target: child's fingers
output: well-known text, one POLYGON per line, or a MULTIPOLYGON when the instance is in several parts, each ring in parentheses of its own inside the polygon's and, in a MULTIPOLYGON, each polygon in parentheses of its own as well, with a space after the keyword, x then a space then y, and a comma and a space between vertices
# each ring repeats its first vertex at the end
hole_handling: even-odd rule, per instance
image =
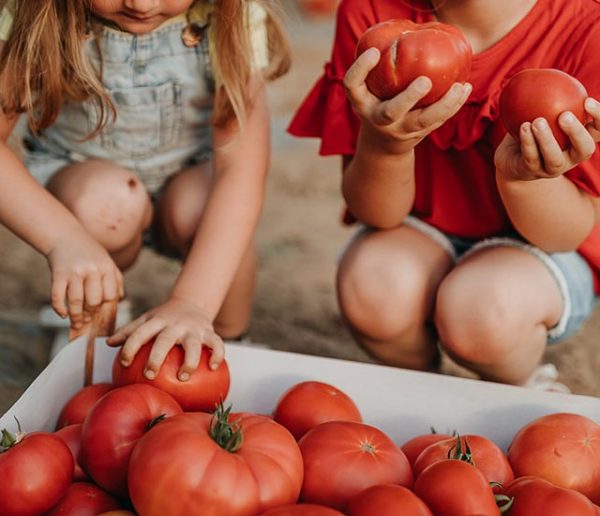
POLYGON ((347 96, 350 101, 356 108, 360 108, 367 100, 375 100, 374 96, 368 89, 365 82, 369 73, 376 65, 380 58, 380 53, 378 49, 374 48, 370 48, 361 54, 347 71, 344 78, 343 83, 347 96))
POLYGON ((185 351, 184 361, 179 371, 178 375, 179 381, 187 381, 198 367, 200 360, 202 348, 202 344, 201 340, 188 335, 182 342, 181 344, 185 351))
POLYGON ((102 282, 101 278, 99 274, 90 274, 85 278, 84 283, 84 297, 85 305, 93 309, 99 307, 103 300, 103 293, 102 282))
POLYGON ((51 290, 51 303, 53 308, 57 314, 64 318, 68 316, 68 311, 65 302, 67 283, 66 278, 60 275, 59 275, 53 279, 51 290))
POLYGON ((108 337, 106 342, 110 346, 117 346, 123 344, 130 335, 141 326, 146 322, 147 318, 146 314, 143 315, 121 327, 120 326, 113 335, 108 337))
POLYGON ((103 301, 113 301, 119 299, 118 291, 119 289, 117 281, 114 274, 106 274, 102 276, 102 281, 103 301))
POLYGON ((588 114, 592 117, 592 121, 588 124, 588 128, 592 134, 593 137, 596 142, 600 141, 600 102, 593 98, 589 97, 585 102, 585 109, 588 114))
POLYGON ((176 345, 180 339, 180 335, 172 330, 171 328, 167 327, 157 335, 152 347, 145 367, 144 374, 145 377, 151 380, 155 378, 172 347, 176 345))
POLYGON ((224 358, 224 344, 221 338, 215 333, 212 332, 206 336, 204 341, 204 345, 208 347, 212 350, 209 366, 213 370, 217 369, 219 365, 220 365, 224 358))
POLYGON ((82 321, 84 297, 84 288, 82 279, 78 277, 74 277, 70 279, 67 288, 67 300, 69 315, 70 316, 73 328, 80 329, 82 325, 82 321))
POLYGON ((596 144, 591 134, 581 122, 570 112, 564 112, 559 117, 558 122, 560 127, 570 139, 571 145, 567 150, 571 163, 567 165, 573 165, 589 159, 596 149, 596 144))
POLYGON ((536 118, 531 125, 533 135, 538 145, 540 154, 543 161, 543 170, 550 176, 555 176, 565 172, 565 159, 563 152, 555 138, 547 121, 543 118, 536 118))
POLYGON ((459 111, 470 94, 472 88, 469 83, 462 84, 458 83, 454 83, 444 95, 443 97, 433 104, 419 111, 414 111, 414 117, 408 118, 407 123, 411 125, 405 128, 411 132, 415 132, 430 128, 437 128, 459 111))
POLYGON ((162 331, 165 326, 164 322, 158 318, 152 318, 152 319, 145 321, 132 331, 125 342, 121 351, 121 362, 124 366, 128 366, 133 360, 140 348, 147 343, 154 337, 162 331))

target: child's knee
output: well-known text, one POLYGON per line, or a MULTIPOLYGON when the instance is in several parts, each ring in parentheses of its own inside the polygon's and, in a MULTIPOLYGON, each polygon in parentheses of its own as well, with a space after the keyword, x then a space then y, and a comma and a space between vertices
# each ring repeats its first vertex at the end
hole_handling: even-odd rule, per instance
POLYGON ((110 252, 116 252, 131 245, 150 224, 152 216, 152 206, 147 192, 144 186, 134 173, 107 161, 94 160, 72 165, 57 173, 47 187, 73 213, 90 234, 110 252))

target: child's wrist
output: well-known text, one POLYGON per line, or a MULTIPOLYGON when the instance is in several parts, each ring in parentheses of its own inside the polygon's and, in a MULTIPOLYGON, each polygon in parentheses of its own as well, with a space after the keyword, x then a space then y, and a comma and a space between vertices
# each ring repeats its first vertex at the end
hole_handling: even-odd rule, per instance
POLYGON ((385 155, 391 155, 398 156, 408 154, 413 152, 415 147, 418 142, 411 140, 404 140, 397 138, 368 125, 362 125, 359 138, 359 147, 366 149, 371 153, 385 155))

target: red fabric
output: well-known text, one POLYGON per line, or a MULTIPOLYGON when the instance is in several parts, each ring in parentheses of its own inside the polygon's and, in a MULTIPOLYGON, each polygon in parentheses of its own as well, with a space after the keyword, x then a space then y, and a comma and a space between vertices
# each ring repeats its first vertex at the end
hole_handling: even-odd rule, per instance
MULTIPOLYGON (((479 238, 510 233, 513 229, 499 196, 495 182, 493 160, 494 151, 506 133, 498 117, 498 101, 503 86, 512 75, 525 68, 558 68, 578 78, 585 86, 590 95, 600 100, 600 3, 596 0, 538 0, 535 6, 513 30, 489 49, 475 55, 470 80, 474 90, 464 107, 451 119, 421 142, 416 149, 416 194, 413 215, 451 234, 466 238, 479 238)), ((321 137, 320 154, 354 154, 360 123, 346 99, 342 83, 346 71, 353 62, 356 44, 363 32, 371 25, 392 18, 407 18, 417 22, 432 21, 431 13, 408 6, 408 0, 343 0, 339 7, 335 40, 331 60, 325 67, 325 72, 299 108, 288 129, 292 135, 321 137)), ((600 196, 600 151, 591 158, 566 174, 578 187, 596 197, 600 196)), ((596 272, 596 292, 600 291, 600 228, 596 228, 579 249, 596 272)))

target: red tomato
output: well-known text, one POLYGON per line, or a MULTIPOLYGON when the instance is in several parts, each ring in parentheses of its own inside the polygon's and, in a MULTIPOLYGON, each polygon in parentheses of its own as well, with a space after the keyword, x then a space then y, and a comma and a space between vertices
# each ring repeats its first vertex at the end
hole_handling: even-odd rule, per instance
POLYGON ((588 95, 586 89, 577 79, 562 71, 555 69, 527 69, 519 72, 513 76, 503 88, 499 102, 499 108, 500 118, 506 129, 513 137, 518 139, 520 126, 525 122, 531 122, 537 118, 542 117, 546 119, 556 139, 563 150, 570 145, 569 137, 558 127, 558 116, 565 111, 571 111, 583 124, 588 120, 584 107, 584 102, 588 95))
POLYGON ((213 419, 207 413, 187 413, 176 416, 158 424, 139 441, 132 454, 129 469, 129 491, 136 511, 145 516, 185 516, 200 513, 204 515, 253 515, 277 506, 295 503, 299 495, 303 476, 302 458, 297 444, 290 432, 267 416, 248 414, 229 414, 227 410, 218 409, 213 419))
POLYGON ((95 516, 101 513, 120 508, 119 502, 107 493, 91 483, 82 482, 78 482, 70 485, 64 496, 59 502, 46 516, 95 516))
POLYGON ((121 365, 118 353, 113 363, 113 381, 116 387, 136 383, 144 383, 158 388, 170 394, 180 405, 184 411, 213 411, 218 403, 223 402, 228 394, 230 383, 230 376, 227 364, 224 360, 216 371, 211 371, 208 365, 211 352, 203 347, 200 363, 188 381, 183 382, 179 380, 177 374, 184 360, 184 349, 180 346, 174 346, 170 351, 157 376, 154 380, 148 380, 143 374, 144 369, 151 350, 152 342, 145 345, 139 350, 130 366, 126 367, 121 365))
POLYGON ((57 425, 57 429, 70 425, 83 423, 86 416, 98 400, 105 394, 113 388, 113 385, 109 383, 100 383, 87 386, 78 391, 65 405, 60 414, 57 425))
MULTIPOLYGON (((492 441, 484 437, 476 435, 466 435, 460 437, 462 445, 462 452, 466 453, 466 447, 465 442, 469 446, 473 463, 484 475, 489 482, 495 482, 504 484, 512 480, 515 476, 503 451, 492 441)), ((456 452, 457 438, 452 437, 446 440, 435 443, 426 448, 418 457, 413 466, 413 471, 417 479, 425 468, 434 463, 449 458, 449 452, 451 456, 456 452)))
POLYGON ((54 433, 61 438, 69 448, 75 461, 75 465, 73 478, 73 482, 87 480, 88 477, 81 467, 78 460, 78 456, 81 444, 81 432, 82 424, 74 424, 61 428, 54 433))
POLYGON ((366 83, 370 91, 382 100, 390 99, 406 89, 413 80, 420 76, 428 76, 432 82, 432 90, 417 103, 415 107, 422 107, 432 104, 441 98, 455 82, 464 83, 468 79, 471 68, 472 52, 470 45, 460 30, 453 26, 437 22, 431 22, 419 24, 406 19, 395 19, 379 23, 369 28, 358 41, 356 52, 357 56, 372 47, 378 48, 381 53, 380 61, 368 75, 366 83))
POLYGON ((313 504, 295 504, 291 505, 286 505, 271 509, 260 515, 262 516, 344 516, 343 513, 331 508, 325 506, 313 504))
POLYGON ((411 465, 413 465, 416 460, 421 453, 423 451, 430 445, 452 438, 453 436, 445 434, 430 433, 432 434, 425 434, 417 436, 404 443, 401 447, 402 450, 405 454, 411 465))
POLYGON ((558 487, 543 479, 534 477, 520 477, 504 487, 504 495, 514 498, 510 508, 505 514, 512 516, 529 516, 533 515, 554 516, 576 515, 581 516, 593 516, 598 514, 598 508, 585 496, 575 490, 558 487))
POLYGON ((99 401, 84 422, 81 435, 81 447, 79 457, 82 467, 97 484, 111 493, 121 496, 127 495, 127 469, 131 453, 136 443, 148 430, 152 423, 162 416, 169 417, 182 412, 181 408, 170 395, 152 386, 141 384, 134 384, 112 390, 99 401))
POLYGON ((361 414, 352 399, 334 386, 325 383, 314 381, 307 381, 295 385, 285 392, 278 402, 273 416, 276 421, 286 427, 298 441, 307 431, 320 424, 329 421, 340 420, 362 422, 361 414))
POLYGON ((448 516, 463 516, 468 515, 487 516, 500 514, 492 489, 481 471, 469 463, 459 460, 446 459, 431 465, 422 472, 415 482, 414 491, 417 496, 423 500, 434 514, 448 516))
POLYGON ((600 426, 590 419, 581 415, 565 413, 555 413, 536 419, 519 430, 513 439, 508 451, 508 458, 516 477, 532 475, 545 479, 557 486, 577 490, 585 495, 596 504, 600 504, 600 426))
POLYGON ((302 487, 301 500, 310 503, 315 503, 343 509, 348 501, 361 491, 374 485, 389 483, 412 487, 413 475, 409 463, 404 454, 387 435, 378 429, 361 423, 342 421, 334 421, 321 424, 306 433, 299 443, 304 463, 304 483, 302 487))
MULTIPOLYGON (((74 460, 68 447, 60 438, 53 434, 41 432, 27 434, 27 435, 0 454, 0 514, 22 516, 43 514, 55 505, 65 493, 72 480, 74 467, 74 460)), ((3 432, 2 446, 7 447, 9 439, 10 434, 3 432)))
POLYGON ((352 498, 346 509, 347 515, 352 516, 433 516, 427 505, 410 490, 401 486, 388 484, 373 486, 361 492, 352 498))

